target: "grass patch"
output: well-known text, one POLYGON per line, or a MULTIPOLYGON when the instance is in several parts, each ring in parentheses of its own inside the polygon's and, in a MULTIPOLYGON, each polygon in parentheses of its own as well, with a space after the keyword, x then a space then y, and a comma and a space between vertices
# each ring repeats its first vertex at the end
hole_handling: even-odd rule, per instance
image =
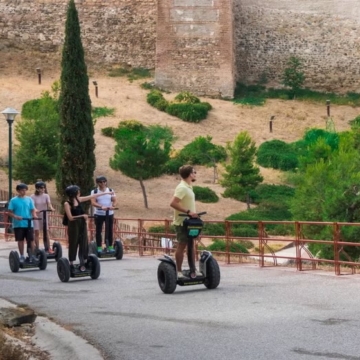
POLYGON ((135 80, 152 77, 152 74, 150 69, 143 68, 139 67, 140 68, 115 68, 111 70, 108 74, 108 76, 113 77, 122 77, 126 76, 129 80, 131 82, 135 80))
MULTIPOLYGON (((262 85, 246 85, 242 83, 237 83, 233 101, 240 104, 259 106, 264 104, 267 99, 287 99, 285 100, 293 99, 295 93, 290 89, 281 89, 267 88, 262 85)), ((346 94, 326 93, 304 88, 306 89, 298 89, 296 92, 295 99, 297 100, 318 103, 326 103, 326 100, 330 100, 331 104, 339 105, 360 106, 360 93, 349 92, 346 94)))
POLYGON ((92 109, 92 116, 93 120, 98 118, 101 117, 105 117, 114 115, 115 110, 114 108, 100 107, 95 107, 93 108, 92 109))

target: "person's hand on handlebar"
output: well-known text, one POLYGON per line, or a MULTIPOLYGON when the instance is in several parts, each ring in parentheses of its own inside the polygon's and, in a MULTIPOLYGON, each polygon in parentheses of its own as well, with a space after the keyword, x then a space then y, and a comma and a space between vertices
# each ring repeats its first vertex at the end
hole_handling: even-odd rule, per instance
POLYGON ((88 215, 87 214, 83 214, 82 216, 86 221, 88 219, 88 215))
POLYGON ((192 212, 190 210, 187 214, 189 217, 194 218, 198 218, 199 217, 197 213, 196 212, 192 212))

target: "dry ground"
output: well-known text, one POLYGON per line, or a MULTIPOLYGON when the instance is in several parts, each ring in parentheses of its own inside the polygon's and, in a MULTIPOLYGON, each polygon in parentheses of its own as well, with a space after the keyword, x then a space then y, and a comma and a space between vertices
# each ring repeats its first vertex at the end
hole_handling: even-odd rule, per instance
MULTIPOLYGON (((158 124, 171 126, 177 138, 174 147, 178 150, 198 136, 211 135, 214 143, 224 145, 228 141, 232 141, 239 132, 247 130, 258 145, 267 140, 276 139, 291 141, 299 139, 308 127, 325 127, 326 113, 326 105, 312 104, 295 101, 268 100, 265 106, 255 107, 236 105, 231 102, 215 99, 202 99, 211 103, 213 107, 207 119, 198 124, 188 123, 159 111, 147 104, 146 95, 148 91, 141 89, 140 85, 144 80, 131 83, 125 78, 111 78, 104 75, 90 76, 90 93, 93 106, 115 108, 115 116, 97 119, 95 130, 96 152, 97 165, 95 175, 103 174, 107 176, 109 185, 117 192, 120 209, 117 215, 124 218, 139 218, 158 219, 171 218, 172 214, 169 204, 173 191, 179 180, 176 176, 165 176, 145 182, 148 197, 149 209, 145 209, 142 195, 139 183, 109 168, 109 159, 114 153, 114 140, 101 135, 101 129, 110 126, 117 126, 121 120, 135 119, 147 124, 158 124), (273 133, 269 132, 269 119, 274 114, 273 133), (95 89, 92 83, 93 79, 98 82, 98 98, 95 97, 95 89)), ((2 75, 0 81, 0 111, 9 106, 21 111, 22 105, 28 100, 40 97, 42 91, 51 90, 51 84, 59 78, 59 74, 45 73, 42 77, 42 85, 38 84, 37 73, 32 76, 19 74, 9 75, 2 75)), ((229 199, 221 199, 217 204, 197 204, 198 211, 208 211, 207 220, 221 219, 246 208, 245 204, 229 199)), ((341 131, 349 128, 348 121, 356 117, 360 109, 347 106, 332 106, 331 113, 337 130, 341 131)), ((213 169, 199 168, 197 185, 210 187, 220 195, 223 190, 219 184, 213 184, 213 169)), ((3 118, 3 124, 0 128, 0 159, 6 159, 8 151, 8 125, 3 118)), ((281 183, 281 174, 275 170, 261 169, 267 183, 281 183)), ((8 190, 7 173, 0 171, 1 189, 8 190)), ((50 194, 55 201, 54 183, 49 183, 50 194)), ((169 100, 176 94, 167 94, 169 100)), ((22 121, 19 115, 14 122, 22 121)))

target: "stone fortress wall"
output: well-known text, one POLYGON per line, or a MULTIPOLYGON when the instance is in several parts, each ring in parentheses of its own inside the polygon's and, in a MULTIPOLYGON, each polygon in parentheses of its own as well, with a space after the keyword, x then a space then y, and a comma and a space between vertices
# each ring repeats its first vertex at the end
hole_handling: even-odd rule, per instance
MULTIPOLYGON (((233 8, 233 57, 222 54, 222 61, 228 57, 228 63, 225 67, 224 82, 229 82, 228 75, 233 71, 234 80, 249 83, 255 83, 266 78, 269 85, 278 85, 287 60, 292 55, 303 59, 305 65, 306 81, 305 85, 314 89, 340 92, 353 91, 360 91, 360 11, 359 0, 209 0, 213 7, 228 3, 233 8)), ((75 0, 81 24, 82 38, 87 60, 89 66, 104 68, 111 66, 126 64, 139 67, 155 68, 156 62, 157 35, 163 16, 158 16, 159 9, 164 9, 167 4, 180 5, 176 0, 75 0)), ((43 59, 44 54, 51 56, 54 61, 60 62, 67 2, 63 0, 0 0, 0 54, 10 53, 16 51, 29 54, 32 58, 43 59)), ((198 3, 204 3, 204 0, 192 0, 192 5, 196 7, 198 3)), ((215 51, 228 51, 229 47, 220 48, 215 51)), ((161 68, 168 65, 158 63, 161 68)))

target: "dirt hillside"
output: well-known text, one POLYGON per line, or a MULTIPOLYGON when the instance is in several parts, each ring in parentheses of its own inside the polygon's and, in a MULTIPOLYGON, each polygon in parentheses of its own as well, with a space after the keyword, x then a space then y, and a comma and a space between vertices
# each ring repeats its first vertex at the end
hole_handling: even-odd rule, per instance
MULTIPOLYGON (((228 141, 232 141, 239 132, 246 130, 258 145, 267 140, 278 139, 290 142, 300 138, 306 128, 315 127, 325 128, 326 110, 325 105, 311 104, 296 101, 268 100, 264 107, 251 107, 236 105, 231 102, 214 99, 206 99, 213 107, 207 119, 198 124, 188 123, 159 111, 147 104, 146 99, 147 90, 141 89, 140 85, 144 80, 131 83, 125 78, 113 78, 103 75, 99 76, 90 76, 90 93, 93 106, 116 108, 115 116, 97 119, 95 130, 97 168, 94 176, 102 174, 107 176, 109 186, 116 190, 120 208, 117 215, 126 218, 135 218, 160 219, 172 217, 172 211, 169 206, 173 191, 179 180, 176 176, 165 176, 145 182, 148 197, 149 209, 145 209, 139 182, 109 168, 109 159, 114 153, 114 140, 101 135, 101 128, 109 126, 117 126, 121 120, 135 119, 147 124, 159 124, 171 126, 177 138, 174 147, 179 149, 198 136, 211 135, 214 143, 224 145, 228 141), (275 116, 272 134, 269 130, 269 118, 275 116), (95 95, 95 88, 92 83, 93 79, 98 82, 98 99, 95 95)), ((45 73, 42 77, 42 85, 38 84, 37 73, 32 76, 18 75, 2 75, 0 81, 0 111, 10 106, 20 111, 25 101, 40 97, 42 91, 51 90, 51 84, 59 78, 59 74, 45 73)), ((207 220, 217 220, 245 209, 246 205, 234 200, 221 198, 217 204, 207 204, 197 203, 197 211, 208 211, 207 220)), ((348 121, 359 115, 360 109, 347 106, 333 106, 330 111, 337 131, 341 131, 349 128, 348 121)), ((210 187, 220 195, 223 191, 220 185, 213 183, 213 170, 202 167, 198 169, 198 180, 197 185, 210 187)), ((7 159, 8 149, 8 125, 3 117, 3 124, 0 128, 0 159, 2 163, 7 159)), ((261 168, 266 183, 281 183, 281 176, 279 172, 261 168)), ((0 189, 8 190, 8 178, 6 173, 0 169, 0 189)), ((56 202, 54 183, 49 183, 49 193, 56 202)), ((174 98, 175 94, 167 94, 168 99, 174 98)), ((19 115, 14 122, 22 121, 19 115)), ((30 186, 30 194, 35 187, 30 186)))

